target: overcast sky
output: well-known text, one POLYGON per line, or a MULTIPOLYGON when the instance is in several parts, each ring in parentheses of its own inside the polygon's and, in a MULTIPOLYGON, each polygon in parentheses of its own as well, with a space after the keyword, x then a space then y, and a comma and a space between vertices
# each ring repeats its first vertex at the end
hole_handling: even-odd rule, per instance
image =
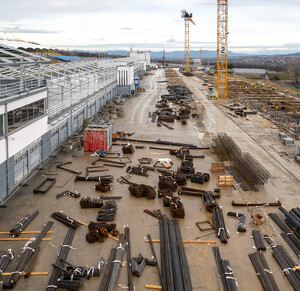
MULTIPOLYGON (((137 49, 160 50, 164 48, 169 51, 183 49, 184 33, 184 24, 180 14, 182 8, 192 13, 196 25, 191 27, 190 32, 191 49, 207 49, 212 50, 216 49, 217 9, 217 0, 107 0, 18 0, 12 1, 0 0, 0 37, 9 37, 35 41, 43 45, 60 48, 79 49, 103 50, 110 49, 129 49, 129 45, 133 45, 137 49)), ((229 50, 236 52, 258 52, 268 50, 300 50, 300 0, 229 0, 229 50)))

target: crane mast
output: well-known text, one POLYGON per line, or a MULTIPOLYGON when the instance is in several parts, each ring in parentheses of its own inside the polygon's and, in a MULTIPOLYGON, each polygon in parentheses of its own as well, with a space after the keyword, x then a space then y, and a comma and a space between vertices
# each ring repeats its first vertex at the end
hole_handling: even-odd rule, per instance
POLYGON ((227 63, 228 59, 227 55, 228 51, 228 0, 218 0, 217 17, 217 87, 218 99, 227 99, 227 63))
POLYGON ((189 22, 193 23, 195 26, 195 23, 192 18, 192 13, 189 13, 185 10, 181 10, 181 18, 184 18, 185 32, 185 42, 184 47, 185 53, 184 72, 185 73, 190 73, 189 62, 190 61, 189 56, 189 22))

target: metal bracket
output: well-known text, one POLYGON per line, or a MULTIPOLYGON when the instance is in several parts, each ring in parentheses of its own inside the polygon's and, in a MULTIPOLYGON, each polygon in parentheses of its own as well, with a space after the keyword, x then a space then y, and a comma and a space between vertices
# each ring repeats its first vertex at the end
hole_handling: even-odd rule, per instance
POLYGON ((195 222, 195 223, 197 227, 198 227, 200 231, 211 230, 215 229, 215 228, 212 224, 211 222, 206 220, 207 221, 195 222), (210 227, 205 228, 201 228, 201 226, 199 226, 204 224, 208 224, 210 227))

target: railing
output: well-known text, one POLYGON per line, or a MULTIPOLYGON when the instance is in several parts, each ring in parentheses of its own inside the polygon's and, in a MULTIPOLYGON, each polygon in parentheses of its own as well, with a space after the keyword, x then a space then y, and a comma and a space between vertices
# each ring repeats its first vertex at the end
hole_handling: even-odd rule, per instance
POLYGON ((18 95, 24 92, 30 92, 30 91, 41 87, 45 87, 46 85, 46 80, 42 79, 40 82, 36 79, 25 80, 21 85, 19 79, 17 82, 6 84, 0 84, 0 99, 1 99, 12 96, 18 95))

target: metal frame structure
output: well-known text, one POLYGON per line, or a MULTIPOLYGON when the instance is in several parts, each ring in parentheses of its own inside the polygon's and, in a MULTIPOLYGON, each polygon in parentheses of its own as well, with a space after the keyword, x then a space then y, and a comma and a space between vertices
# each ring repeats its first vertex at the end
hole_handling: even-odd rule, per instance
POLYGON ((190 72, 189 61, 190 63, 189 54, 189 22, 192 22, 195 26, 195 23, 192 18, 192 13, 189 13, 185 10, 181 10, 181 18, 184 18, 185 30, 185 45, 184 43, 185 56, 184 71, 185 73, 189 73, 190 72))
POLYGON ((228 51, 228 0, 218 0, 217 17, 217 89, 218 99, 228 99, 227 92, 227 63, 228 59, 227 55, 228 51))

